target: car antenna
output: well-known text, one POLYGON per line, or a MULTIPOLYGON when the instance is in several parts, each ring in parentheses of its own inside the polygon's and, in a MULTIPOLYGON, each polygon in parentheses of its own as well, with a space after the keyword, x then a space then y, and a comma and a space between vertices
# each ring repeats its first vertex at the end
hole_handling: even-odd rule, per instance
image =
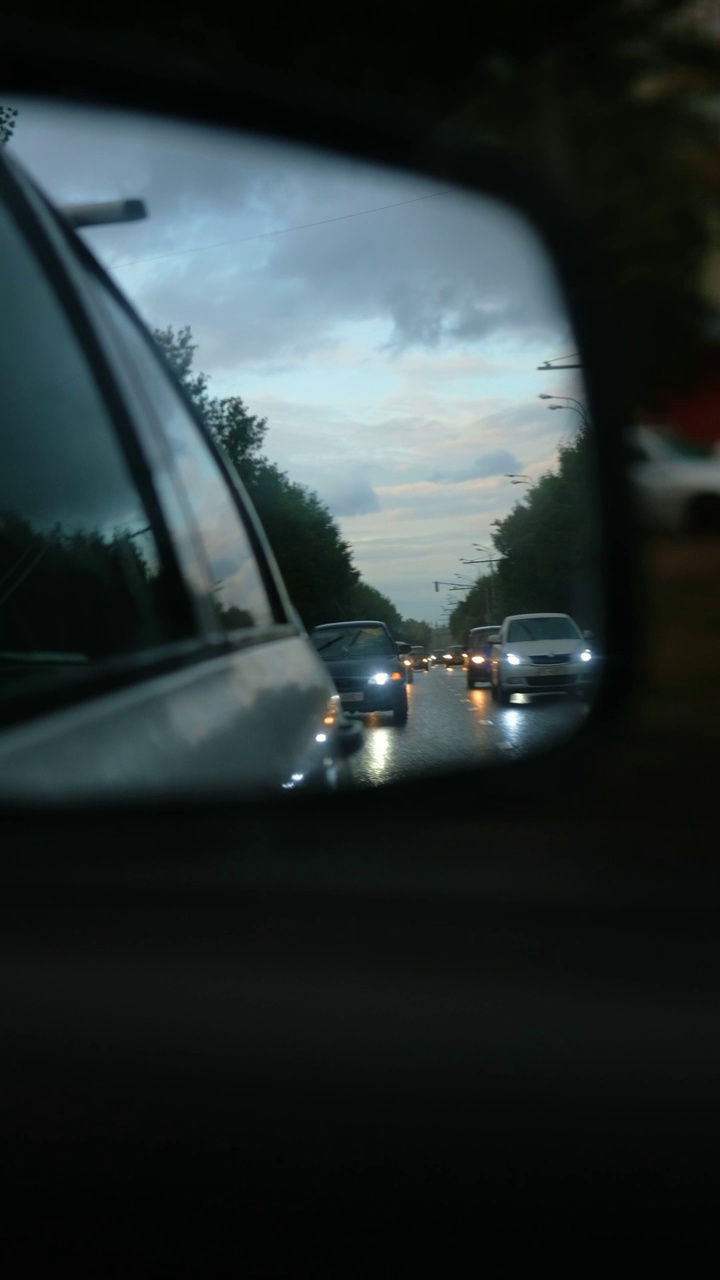
POLYGON ((121 223, 142 220, 148 216, 147 209, 144 201, 140 199, 125 199, 109 202, 92 202, 60 206, 60 212, 74 229, 90 226, 121 223))

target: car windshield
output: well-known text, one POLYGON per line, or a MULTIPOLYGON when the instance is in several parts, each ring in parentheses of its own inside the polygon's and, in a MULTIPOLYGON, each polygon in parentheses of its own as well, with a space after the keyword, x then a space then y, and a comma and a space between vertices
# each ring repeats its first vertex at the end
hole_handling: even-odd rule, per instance
POLYGON ((387 656, 395 653, 394 647, 387 633, 383 628, 374 626, 341 626, 320 629, 311 633, 311 639, 318 653, 328 658, 361 658, 371 656, 387 656))
POLYGON ((580 639, 580 633, 571 619, 566 616, 543 616, 535 617, 518 618, 509 623, 507 641, 517 642, 522 641, 534 641, 564 639, 580 639))
POLYGON ((469 648, 480 647, 487 645, 488 637, 499 630, 499 626, 495 627, 494 626, 476 629, 471 631, 469 639, 469 648))

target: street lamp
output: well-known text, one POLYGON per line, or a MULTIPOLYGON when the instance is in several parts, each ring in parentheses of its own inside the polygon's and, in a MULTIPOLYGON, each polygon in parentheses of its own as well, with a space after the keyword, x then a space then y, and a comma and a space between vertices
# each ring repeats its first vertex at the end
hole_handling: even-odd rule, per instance
POLYGON ((533 484, 532 478, 521 473, 504 473, 505 478, 511 478, 511 483, 516 484, 527 483, 531 485, 533 484))
POLYGON ((545 393, 540 393, 537 398, 544 400, 563 400, 571 402, 578 406, 578 407, 581 412, 585 412, 585 407, 581 401, 574 397, 564 395, 545 393))
POLYGON ((494 560, 495 554, 494 550, 481 544, 472 543, 474 547, 485 552, 489 558, 489 562, 491 565, 491 572, 494 572, 494 560))
POLYGON ((557 395, 551 395, 548 393, 540 393, 538 399, 558 401, 561 400, 569 402, 565 404, 553 403, 548 405, 549 410, 570 409, 578 414, 581 418, 585 426, 589 426, 589 421, 585 407, 582 402, 573 397, 557 395))
POLYGON ((580 418, 583 426, 588 427, 589 423, 585 414, 572 405, 566 405, 552 404, 547 407, 551 410, 566 410, 575 412, 580 418))

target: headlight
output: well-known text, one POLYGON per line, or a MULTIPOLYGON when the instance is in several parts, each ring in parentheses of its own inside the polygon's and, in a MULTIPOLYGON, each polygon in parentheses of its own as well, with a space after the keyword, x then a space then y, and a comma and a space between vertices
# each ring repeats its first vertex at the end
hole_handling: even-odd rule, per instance
POLYGON ((447 653, 443 655, 444 660, 450 660, 452 659, 452 655, 448 653, 447 653))
POLYGON ((520 665, 521 660, 518 656, 513 653, 508 653, 505 655, 507 662, 511 665, 520 665))
POLYGON ((589 648, 582 651, 579 656, 581 661, 587 662, 592 659, 592 654, 589 648))
POLYGON ((389 674, 385 672, 378 672, 369 678, 368 683, 381 686, 388 682, 390 678, 389 674))
POLYGON ((485 657, 482 655, 472 655, 471 661, 476 664, 481 664, 485 662, 485 657))

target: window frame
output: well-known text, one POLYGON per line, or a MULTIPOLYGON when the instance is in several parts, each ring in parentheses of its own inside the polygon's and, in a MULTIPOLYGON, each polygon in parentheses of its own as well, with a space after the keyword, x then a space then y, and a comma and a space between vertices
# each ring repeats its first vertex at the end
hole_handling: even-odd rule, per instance
MULTIPOLYGON (((105 290, 125 314, 158 370, 158 375, 165 379, 196 432, 199 441, 213 459, 218 472, 218 481, 223 485, 253 554, 275 620, 271 623, 228 631, 210 625, 203 619, 203 632, 214 644, 220 639, 234 647, 246 647, 250 633, 259 641, 277 633, 278 638, 301 631, 263 530, 241 479, 218 446, 164 353, 130 303, 81 239, 64 223, 58 213, 38 194, 76 262, 76 269, 92 278, 98 288, 105 290)), ((117 333, 105 310, 95 302, 86 280, 82 279, 77 283, 92 314, 94 327, 102 332, 108 345, 107 359, 110 364, 119 365, 117 381, 120 391, 134 362, 134 358, 122 335, 117 333)), ((123 400, 125 412, 137 432, 147 437, 150 432, 154 437, 149 446, 167 450, 168 443, 151 395, 143 389, 142 398, 145 403, 146 420, 138 425, 123 400)), ((207 563, 206 541, 203 531, 190 514, 193 524, 207 563)), ((179 477, 175 475, 175 486, 184 505, 184 486, 179 477)), ((208 584, 212 588, 212 579, 208 568, 208 584)))
POLYGON ((98 322, 72 253, 79 248, 102 279, 104 273, 76 236, 66 227, 13 159, 4 156, 0 165, 0 195, 17 232, 43 276, 85 360, 88 379, 94 383, 130 478, 146 511, 157 544, 159 560, 169 577, 172 599, 187 633, 165 643, 109 658, 100 665, 81 670, 76 681, 0 699, 0 726, 7 729, 64 707, 73 706, 101 695, 198 662, 231 646, 219 644, 201 624, 155 486, 152 470, 143 448, 146 428, 135 420, 122 393, 123 376, 117 360, 98 332, 98 322))

